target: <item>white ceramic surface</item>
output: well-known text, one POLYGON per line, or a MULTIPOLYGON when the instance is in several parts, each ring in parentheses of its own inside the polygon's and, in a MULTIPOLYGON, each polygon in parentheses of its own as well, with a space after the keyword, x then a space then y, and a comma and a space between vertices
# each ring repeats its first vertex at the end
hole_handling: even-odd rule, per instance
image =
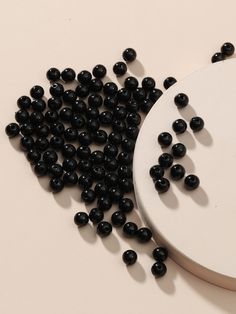
MULTIPOLYGON (((134 175, 137 201, 144 217, 154 232, 155 238, 169 247, 172 258, 181 265, 200 277, 212 283, 231 289, 236 291, 236 248, 235 244, 236 232, 235 224, 236 218, 236 196, 235 189, 236 167, 236 126, 235 122, 236 112, 236 60, 232 59, 224 62, 210 65, 192 74, 166 91, 150 112, 143 125, 136 144, 134 163, 134 175), (182 142, 187 146, 187 155, 183 158, 174 161, 180 163, 185 167, 187 174, 193 173, 199 176, 201 183, 199 188, 193 191, 186 191, 183 184, 183 180, 176 182, 170 179, 171 187, 167 193, 158 194, 149 175, 149 170, 151 166, 158 163, 158 157, 163 151, 169 152, 171 147, 162 150, 157 141, 157 136, 163 131, 171 132, 173 136, 173 143, 182 142), (191 118, 197 115, 205 120, 205 127, 201 132, 193 133, 189 126, 185 133, 176 136, 171 127, 172 123, 175 119, 182 118, 188 123, 191 118), (180 92, 186 93, 190 99, 189 106, 178 110, 174 103, 174 96, 180 92)), ((169 174, 167 170, 165 175, 169 178, 169 174)))

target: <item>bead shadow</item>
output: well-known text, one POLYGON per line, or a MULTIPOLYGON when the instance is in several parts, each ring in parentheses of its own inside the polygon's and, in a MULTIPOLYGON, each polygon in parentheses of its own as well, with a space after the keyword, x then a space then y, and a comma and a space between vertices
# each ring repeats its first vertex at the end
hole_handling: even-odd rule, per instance
POLYGON ((176 277, 177 273, 176 271, 177 265, 174 261, 169 258, 165 262, 165 263, 167 267, 167 272, 165 276, 161 278, 157 278, 155 281, 159 288, 165 293, 170 295, 174 294, 176 289, 175 286, 174 281, 176 277))
POLYGON ((72 202, 71 203, 71 198, 72 198, 78 202, 80 203, 80 199, 79 197, 80 193, 78 187, 65 187, 62 192, 56 193, 52 193, 55 200, 58 204, 59 205, 64 208, 68 208, 70 207, 72 202))
POLYGON ((145 75, 145 71, 144 67, 141 62, 137 59, 135 61, 128 63, 127 62, 127 66, 130 72, 134 75, 139 76, 141 77, 145 75))
POLYGON ((195 139, 203 145, 206 146, 212 146, 213 144, 213 139, 211 135, 207 129, 205 128, 204 127, 201 131, 193 133, 195 138, 197 138, 195 139))
POLYGON ((95 243, 97 240, 97 236, 95 230, 91 225, 91 224, 88 223, 87 225, 82 227, 78 227, 78 231, 80 235, 83 239, 85 241, 91 244, 95 243))
POLYGON ((197 116, 197 114, 195 110, 191 105, 192 104, 188 104, 187 106, 183 108, 179 108, 178 111, 181 116, 188 121, 190 121, 192 117, 197 116))
POLYGON ((116 78, 119 83, 123 88, 124 86, 124 82, 126 78, 130 76, 130 75, 127 71, 125 74, 121 76, 117 76, 116 78))
POLYGON ((127 271, 129 274, 135 281, 140 283, 145 282, 146 278, 146 274, 144 269, 141 264, 137 261, 135 264, 130 266, 126 266, 127 271))
POLYGON ((170 187, 168 191, 168 193, 159 193, 160 200, 162 201, 165 206, 171 209, 177 209, 179 206, 179 202, 175 194, 174 193, 172 188, 170 184, 170 187))
POLYGON ((22 149, 20 147, 20 140, 19 136, 17 136, 15 137, 10 139, 9 137, 8 139, 10 144, 16 151, 21 152, 22 152, 22 149))
POLYGON ((114 234, 113 232, 107 237, 101 238, 101 240, 105 248, 110 252, 114 254, 119 252, 121 248, 120 245, 120 244, 117 238, 114 234))
POLYGON ((190 132, 186 130, 183 134, 176 134, 177 139, 178 137, 179 142, 184 143, 184 144, 188 150, 189 148, 190 150, 195 148, 196 146, 196 142, 194 138, 190 132))

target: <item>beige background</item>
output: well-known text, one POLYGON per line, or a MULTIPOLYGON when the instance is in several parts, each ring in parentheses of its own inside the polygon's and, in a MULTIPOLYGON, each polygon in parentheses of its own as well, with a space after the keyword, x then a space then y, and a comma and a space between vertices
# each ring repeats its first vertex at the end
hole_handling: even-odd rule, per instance
MULTIPOLYGON (((72 65, 77 71, 86 68, 91 69, 92 65, 103 63, 110 69, 115 61, 120 59, 122 50, 130 45, 137 50, 139 62, 130 68, 130 73, 142 76, 147 74, 155 77, 159 86, 167 75, 172 75, 179 79, 208 63, 213 52, 217 51, 222 43, 227 40, 236 43, 236 1, 150 1, 93 1, 16 1, 9 0, 1 3, 0 17, 1 43, 1 158, 1 197, 0 226, 0 314, 37 314, 114 313, 141 314, 145 312, 152 313, 182 313, 236 313, 236 294, 208 284, 194 277, 169 260, 167 264, 169 273, 161 280, 155 281, 149 271, 152 261, 148 255, 153 244, 144 247, 124 240, 116 232, 108 239, 101 241, 89 228, 79 231, 73 224, 73 214, 84 207, 78 202, 80 193, 76 190, 54 197, 44 189, 45 182, 38 183, 23 155, 16 151, 15 143, 11 145, 4 135, 3 129, 6 124, 11 121, 16 107, 15 102, 19 95, 26 93, 33 84, 39 83, 46 87, 45 72, 51 65, 61 68, 72 65), (131 247, 135 248, 139 253, 140 264, 126 270, 120 258, 123 250, 131 247)), ((138 222, 138 214, 134 217, 138 222)))

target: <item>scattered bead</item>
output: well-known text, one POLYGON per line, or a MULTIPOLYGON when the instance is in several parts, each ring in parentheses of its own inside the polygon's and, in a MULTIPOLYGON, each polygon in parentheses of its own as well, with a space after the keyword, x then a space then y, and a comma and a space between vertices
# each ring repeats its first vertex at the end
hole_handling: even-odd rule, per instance
POLYGON ((131 250, 127 250, 123 253, 122 258, 124 263, 128 266, 133 265, 137 260, 137 253, 135 251, 131 250))
POLYGON ((124 235, 131 238, 131 237, 135 237, 137 233, 138 229, 137 225, 135 223, 131 222, 126 222, 128 223, 125 223, 123 227, 123 231, 124 235))
POLYGON ((199 186, 200 182, 199 178, 195 175, 191 174, 187 176, 184 181, 185 185, 185 187, 189 190, 193 190, 197 188, 199 186))
POLYGON ((182 119, 178 119, 174 121, 172 125, 172 127, 175 133, 179 134, 184 133, 187 128, 187 126, 186 122, 182 119))
POLYGON ((60 71, 56 68, 53 67, 51 68, 47 71, 46 76, 48 80, 54 82, 60 79, 60 75, 61 75, 60 71))
POLYGON ((160 193, 164 193, 168 191, 170 186, 170 183, 168 179, 163 177, 164 178, 157 179, 155 182, 155 186, 156 190, 160 193))
POLYGON ((61 77, 64 82, 70 82, 74 80, 76 75, 76 74, 74 70, 70 68, 68 68, 64 69, 61 73, 61 77))
POLYGON ((160 262, 156 262, 156 264, 155 262, 151 268, 151 271, 153 275, 157 278, 164 276, 166 273, 167 269, 164 263, 160 262))
POLYGON ((153 258, 157 261, 159 262, 163 262, 167 259, 168 255, 168 250, 164 247, 157 247, 153 250, 152 254, 153 258))
POLYGON ((177 82, 177 80, 173 77, 168 77, 164 80, 163 85, 165 89, 168 89, 169 88, 177 82))
POLYGON ((142 243, 145 243, 151 240, 152 236, 152 233, 150 229, 145 227, 143 227, 139 229, 138 230, 136 234, 138 241, 142 243))
POLYGON ((74 219, 75 224, 79 227, 81 227, 87 225, 87 224, 89 220, 89 218, 86 212, 79 212, 75 214, 74 219))
POLYGON ((190 124, 190 128, 195 132, 197 132, 203 129, 204 127, 204 120, 200 117, 193 117, 192 119, 191 117, 190 124))
POLYGON ((170 167, 173 163, 173 159, 172 155, 171 155, 168 153, 164 153, 160 155, 158 159, 159 163, 160 166, 165 169, 170 167))
POLYGON ((89 219, 95 224, 97 224, 103 220, 104 216, 104 215, 103 211, 97 208, 94 208, 90 210, 89 215, 89 219))
POLYGON ((63 181, 59 178, 55 177, 54 179, 53 177, 50 181, 50 188, 51 188, 53 192, 59 192, 63 189, 64 185, 63 181))
POLYGON ((11 123, 7 125, 5 129, 5 131, 8 137, 11 138, 12 138, 18 135, 20 131, 19 125, 15 123, 11 123))
POLYGON ((126 218, 125 214, 121 211, 117 211, 113 213, 111 217, 111 219, 113 226, 118 227, 120 227, 125 224, 126 220, 126 218))
POLYGON ((179 108, 183 108, 187 106, 189 102, 189 99, 187 95, 183 93, 180 93, 176 95, 174 99, 174 101, 177 107, 179 108))
POLYGON ((211 61, 213 63, 219 62, 225 60, 225 55, 223 53, 219 52, 216 53, 212 56, 211 61))
POLYGON ((129 48, 125 49, 122 55, 124 60, 127 62, 131 62, 135 60, 137 56, 136 51, 132 48, 129 48))
POLYGON ((172 147, 172 153, 175 158, 177 158, 184 157, 186 153, 187 150, 186 149, 185 145, 181 143, 176 143, 178 144, 174 144, 172 147))
POLYGON ((130 213, 134 208, 134 204, 132 200, 128 198, 122 198, 119 202, 119 208, 122 212, 126 213, 130 213))
POLYGON ((96 65, 93 69, 92 74, 93 72, 94 77, 99 78, 103 78, 106 74, 107 71, 106 70, 105 66, 104 66, 100 64, 96 65))
POLYGON ((176 181, 179 180, 183 178, 185 174, 185 170, 183 166, 179 164, 176 164, 172 166, 170 170, 170 175, 172 179, 176 181))
POLYGON ((233 44, 229 42, 227 42, 223 44, 221 48, 221 51, 225 57, 228 57, 233 55, 235 50, 235 48, 233 44))
POLYGON ((105 221, 102 221, 98 223, 97 229, 97 233, 102 237, 104 237, 109 236, 112 231, 112 226, 109 222, 105 221))
POLYGON ((162 147, 167 147, 172 143, 172 139, 173 139, 171 134, 167 132, 163 132, 159 134, 158 138, 158 142, 161 146, 162 147))
POLYGON ((164 171, 163 167, 162 167, 159 165, 155 165, 151 167, 149 171, 150 176, 155 180, 162 178, 164 175, 164 171))

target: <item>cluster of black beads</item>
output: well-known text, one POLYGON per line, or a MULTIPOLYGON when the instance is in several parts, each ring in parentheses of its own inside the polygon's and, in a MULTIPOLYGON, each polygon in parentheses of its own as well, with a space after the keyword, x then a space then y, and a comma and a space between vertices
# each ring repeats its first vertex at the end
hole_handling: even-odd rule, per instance
POLYGON ((219 52, 217 52, 212 56, 211 61, 213 63, 225 60, 227 58, 233 55, 235 51, 235 48, 233 44, 229 42, 225 42, 221 47, 221 51, 219 52))

